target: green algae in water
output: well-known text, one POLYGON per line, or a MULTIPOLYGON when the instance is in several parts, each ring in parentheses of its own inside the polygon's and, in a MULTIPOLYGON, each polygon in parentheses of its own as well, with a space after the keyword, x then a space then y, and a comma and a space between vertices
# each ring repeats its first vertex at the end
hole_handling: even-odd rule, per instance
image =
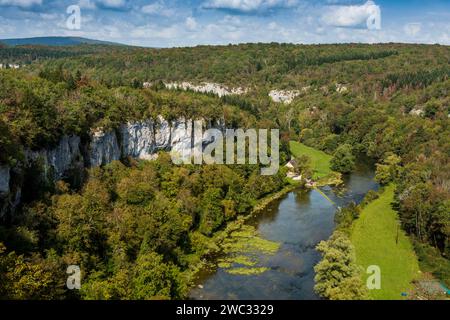
POLYGON ((236 256, 230 256, 219 260, 217 265, 221 268, 225 269, 230 268, 234 265, 238 265, 242 266, 251 267, 255 266, 257 263, 255 260, 248 256, 240 255, 236 256))
POLYGON ((219 261, 218 263, 218 267, 223 269, 227 269, 232 267, 232 262, 224 261, 219 261))
POLYGON ((263 267, 256 267, 259 263, 258 258, 257 257, 261 255, 274 255, 279 250, 280 244, 278 243, 261 238, 254 227, 246 225, 242 225, 240 229, 236 230, 231 233, 229 238, 226 239, 222 245, 222 249, 226 257, 219 260, 218 263, 218 267, 225 269, 226 272, 235 275, 255 275, 263 273, 270 269, 263 267))
POLYGON ((280 244, 275 242, 260 238, 257 233, 254 227, 250 226, 244 225, 240 230, 232 232, 230 238, 226 239, 223 244, 222 248, 226 254, 233 253, 258 253, 273 255, 279 250, 280 244))
POLYGON ((259 275, 271 269, 264 267, 256 267, 254 268, 237 268, 226 270, 227 273, 234 275, 259 275))
POLYGON ((252 267, 256 265, 258 263, 256 262, 250 258, 251 257, 240 255, 242 256, 238 256, 234 257, 234 263, 240 265, 246 266, 248 267, 252 267))

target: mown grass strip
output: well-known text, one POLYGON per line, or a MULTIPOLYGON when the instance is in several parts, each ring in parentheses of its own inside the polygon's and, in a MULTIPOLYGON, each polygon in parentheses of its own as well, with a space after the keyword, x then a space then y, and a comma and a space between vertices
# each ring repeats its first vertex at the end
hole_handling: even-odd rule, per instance
MULTIPOLYGON (((381 270, 381 290, 371 290, 370 295, 373 299, 382 300, 393 300, 402 299, 402 293, 408 293, 412 287, 412 281, 419 277, 419 270, 418 261, 409 238, 400 227, 397 212, 391 208, 391 204, 394 198, 394 191, 395 187, 392 184, 385 189, 378 199, 366 206, 361 213, 360 217, 354 222, 351 232, 351 239, 355 248, 357 263, 367 270, 368 266, 375 265, 379 266, 381 270)), ((369 276, 365 274, 365 279, 369 276)))
POLYGON ((307 146, 301 143, 295 141, 291 141, 290 144, 291 153, 297 158, 302 155, 306 155, 310 157, 313 171, 314 171, 314 179, 318 179, 326 177, 334 173, 330 168, 330 163, 332 156, 327 154, 324 152, 307 146))

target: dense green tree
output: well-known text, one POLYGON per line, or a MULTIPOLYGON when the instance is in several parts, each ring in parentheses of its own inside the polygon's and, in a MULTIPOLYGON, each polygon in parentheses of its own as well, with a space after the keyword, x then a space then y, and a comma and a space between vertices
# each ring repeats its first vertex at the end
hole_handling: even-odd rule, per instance
POLYGON ((354 157, 351 145, 345 144, 340 146, 339 146, 334 154, 332 159, 331 162, 331 169, 338 172, 343 173, 349 173, 354 170, 355 164, 355 157, 354 157))
POLYGON ((335 216, 335 221, 337 225, 339 230, 346 231, 348 232, 354 220, 358 218, 360 213, 360 209, 356 204, 352 202, 352 203, 345 207, 338 210, 335 216))
POLYGON ((294 169, 296 173, 302 175, 302 177, 307 178, 312 178, 313 174, 311 159, 309 156, 305 155, 300 155, 302 156, 297 157, 294 162, 294 169))
POLYGON ((376 164, 376 176, 375 178, 380 184, 385 185, 397 179, 400 169, 401 158, 393 154, 390 154, 385 158, 381 164, 376 164))
POLYGON ((65 297, 64 282, 65 278, 63 268, 58 258, 54 253, 49 253, 48 259, 42 259, 38 254, 28 258, 23 255, 18 255, 14 252, 7 253, 4 245, 0 242, 0 298, 6 299, 25 300, 41 300, 60 299, 65 297))
POLYGON ((179 269, 172 265, 164 263, 161 256, 153 252, 141 253, 138 258, 134 270, 134 275, 132 280, 133 292, 133 299, 164 299, 177 298, 181 297, 183 288, 178 283, 178 277, 179 269))
POLYGON ((357 265, 353 246, 347 236, 343 233, 336 231, 328 241, 323 241, 317 246, 317 250, 322 254, 323 258, 314 268, 316 273, 315 280, 316 281, 315 290, 319 295, 327 299, 334 300, 354 300, 367 299, 367 289, 363 284, 361 278, 362 271, 357 265))
POLYGON ((66 250, 84 252, 101 255, 104 249, 106 219, 106 215, 110 207, 110 196, 100 181, 93 179, 88 182, 83 191, 82 195, 73 194, 75 195, 67 194, 55 197, 54 201, 55 205, 54 210, 56 216, 58 220, 57 233, 58 238, 62 245, 66 250))
POLYGON ((220 200, 222 197, 222 191, 217 188, 210 188, 205 191, 201 200, 201 209, 199 226, 199 230, 206 235, 209 235, 223 224, 225 216, 220 200))
POLYGON ((83 283, 80 292, 82 298, 88 300, 112 300, 131 299, 133 296, 133 291, 131 283, 132 277, 130 270, 131 266, 127 268, 121 268, 116 273, 105 276, 102 272, 95 272, 87 279, 83 280, 83 283))

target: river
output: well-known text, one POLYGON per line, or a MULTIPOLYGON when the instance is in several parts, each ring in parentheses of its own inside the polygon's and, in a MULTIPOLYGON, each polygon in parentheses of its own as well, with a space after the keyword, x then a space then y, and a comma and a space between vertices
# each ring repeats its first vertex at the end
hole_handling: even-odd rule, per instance
POLYGON ((350 175, 344 178, 344 186, 338 189, 326 187, 320 189, 336 204, 333 204, 316 190, 307 191, 303 190, 292 191, 283 198, 272 203, 252 220, 248 222, 256 228, 261 238, 280 243, 280 249, 274 254, 261 254, 258 258, 267 271, 257 275, 234 275, 221 268, 200 275, 197 285, 190 293, 191 299, 221 299, 225 300, 244 299, 251 300, 255 299, 268 300, 274 299, 299 300, 310 300, 319 299, 314 290, 314 267, 320 259, 320 254, 314 249, 320 241, 328 239, 335 227, 334 216, 338 206, 342 207, 353 201, 357 203, 361 201, 369 190, 378 190, 378 185, 373 181, 374 173, 372 167, 367 164, 360 163, 355 171, 350 175))

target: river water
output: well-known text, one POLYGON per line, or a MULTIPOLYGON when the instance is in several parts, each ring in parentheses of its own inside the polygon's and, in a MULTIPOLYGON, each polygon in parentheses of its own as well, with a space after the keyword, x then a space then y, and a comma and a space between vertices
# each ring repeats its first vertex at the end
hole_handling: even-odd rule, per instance
POLYGON ((368 191, 378 189, 378 185, 373 181, 374 173, 371 165, 360 163, 354 173, 344 178, 344 186, 338 189, 326 187, 320 189, 336 204, 333 204, 316 190, 309 191, 299 190, 291 192, 281 199, 274 202, 261 212, 249 223, 255 227, 262 238, 280 243, 280 248, 275 255, 263 254, 259 257, 261 264, 269 270, 259 275, 233 275, 220 268, 212 272, 206 272, 200 275, 197 285, 191 292, 190 297, 194 299, 222 299, 226 300, 243 299, 251 300, 255 299, 268 300, 272 299, 301 300, 308 300, 319 299, 314 290, 314 267, 320 259, 320 254, 314 249, 320 241, 328 239, 335 227, 334 216, 338 206, 342 207, 353 201, 359 203, 368 191))

